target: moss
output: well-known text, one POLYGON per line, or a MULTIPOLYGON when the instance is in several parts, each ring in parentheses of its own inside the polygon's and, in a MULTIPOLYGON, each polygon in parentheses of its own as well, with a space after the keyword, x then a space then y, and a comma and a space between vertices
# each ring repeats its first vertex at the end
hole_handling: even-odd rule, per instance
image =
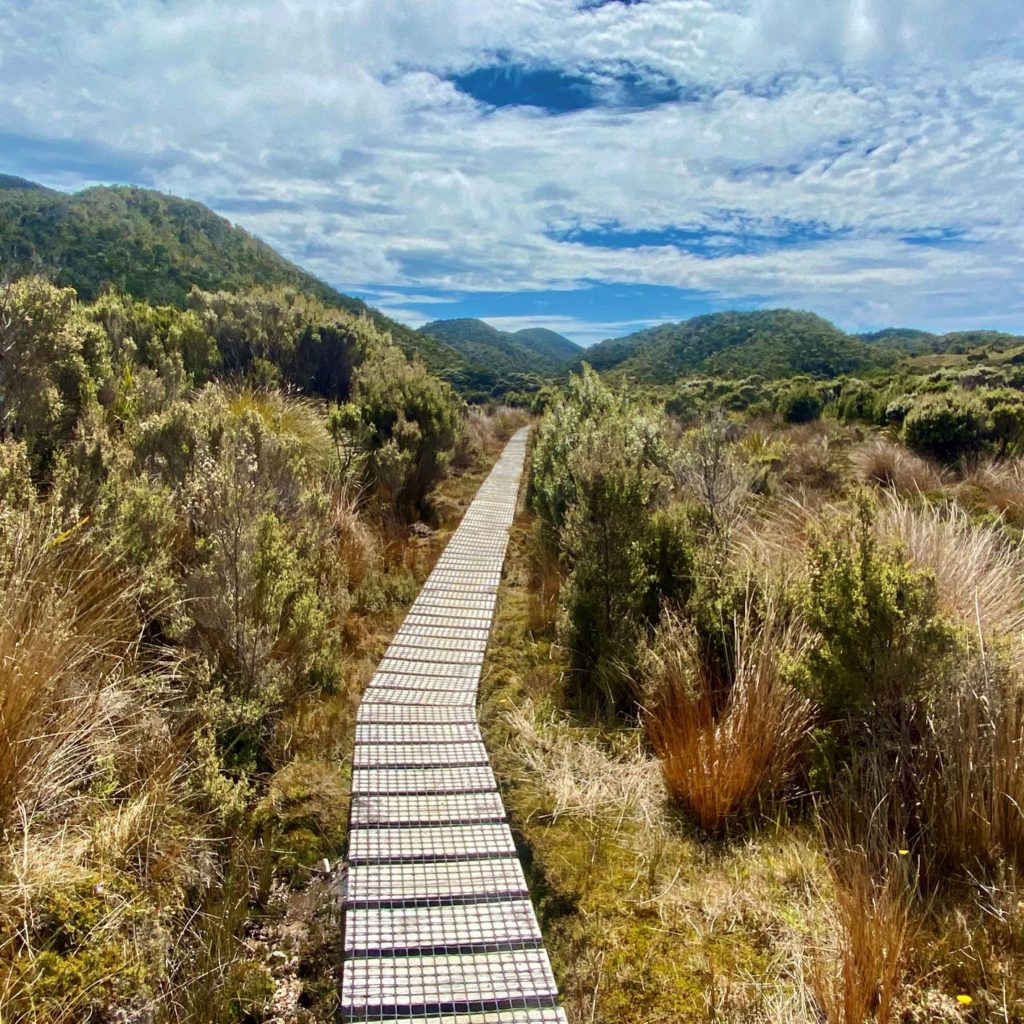
POLYGON ((256 823, 268 843, 277 853, 277 866, 284 876, 295 882, 304 877, 307 870, 324 858, 333 860, 342 853, 346 839, 350 787, 340 764, 333 762, 295 760, 277 773, 270 782, 267 793, 256 812, 256 823))

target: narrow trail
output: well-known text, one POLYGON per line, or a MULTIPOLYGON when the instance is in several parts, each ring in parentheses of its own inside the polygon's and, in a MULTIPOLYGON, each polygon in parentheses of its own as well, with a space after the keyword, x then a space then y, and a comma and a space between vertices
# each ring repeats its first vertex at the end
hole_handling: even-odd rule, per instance
POLYGON ((347 883, 344 904, 345 956, 342 971, 341 1017, 344 1021, 414 1024, 565 1024, 550 965, 476 718, 476 697, 524 461, 527 429, 515 434, 476 496, 382 660, 360 706, 355 742, 347 883))

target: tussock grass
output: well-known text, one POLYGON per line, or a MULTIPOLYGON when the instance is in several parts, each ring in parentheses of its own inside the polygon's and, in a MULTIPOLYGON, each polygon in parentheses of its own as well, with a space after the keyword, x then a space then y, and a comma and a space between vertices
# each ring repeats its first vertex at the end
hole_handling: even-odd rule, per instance
POLYGON ((934 825, 936 850, 949 864, 961 866, 969 874, 989 875, 1001 856, 1006 858, 1020 870, 1024 870, 1024 690, 1017 675, 998 656, 989 653, 980 639, 972 653, 972 663, 940 693, 930 714, 930 759, 923 774, 924 803, 934 825))
POLYGON ((940 492, 947 481, 945 474, 933 463, 906 448, 880 436, 859 447, 852 453, 851 460, 854 475, 861 483, 878 485, 889 489, 899 496, 911 497, 940 492))
POLYGON ((964 476, 960 490, 981 499, 988 507, 1017 520, 1024 512, 1024 459, 1016 457, 1004 460, 992 459, 980 461, 969 467, 964 476))
POLYGON ((99 775, 102 758, 120 756, 118 735, 132 736, 134 725, 141 724, 139 642, 135 605, 139 591, 103 557, 92 554, 72 531, 60 534, 43 514, 7 517, 0 523, 4 554, 0 566, 0 826, 9 827, 16 814, 31 817, 60 812, 99 775))
POLYGON ((808 979, 814 1005, 827 1024, 863 1024, 864 1020, 883 1024, 895 1018, 910 963, 920 918, 917 876, 923 868, 920 851, 910 849, 914 810, 905 803, 894 773, 901 769, 879 751, 870 747, 858 753, 832 782, 830 797, 819 807, 819 824, 829 866, 830 892, 819 894, 829 909, 832 937, 825 949, 812 950, 808 979))
POLYGON ((786 667, 798 657, 806 641, 800 624, 789 618, 770 600, 759 610, 749 601, 734 624, 734 659, 728 692, 720 692, 716 674, 707 664, 695 631, 669 611, 662 621, 654 651, 654 687, 643 720, 671 795, 708 831, 718 831, 759 800, 779 791, 794 774, 812 722, 811 705, 786 682, 786 667))
POLYGON ((830 864, 833 882, 831 894, 827 897, 834 921, 834 944, 831 949, 818 951, 812 956, 808 981, 814 1004, 821 1018, 831 1024, 863 1024, 868 1020, 883 1024, 894 1019, 909 960, 914 932, 911 890, 901 872, 893 871, 880 881, 872 871, 867 853, 857 846, 846 846, 833 854, 830 864))
POLYGON ((967 513, 953 503, 940 506, 912 503, 895 495, 879 504, 875 527, 881 538, 895 538, 903 544, 914 563, 934 573, 944 610, 959 621, 979 628, 983 634, 1016 637, 1024 635, 1024 559, 1019 548, 1010 544, 996 529, 973 522, 967 513))

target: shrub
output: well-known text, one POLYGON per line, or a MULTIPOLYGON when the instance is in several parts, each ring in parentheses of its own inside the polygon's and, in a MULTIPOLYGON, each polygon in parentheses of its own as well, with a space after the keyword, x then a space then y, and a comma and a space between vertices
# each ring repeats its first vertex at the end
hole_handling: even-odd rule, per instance
POLYGON ((658 629, 651 660, 654 676, 651 695, 642 719, 660 762, 667 787, 677 801, 705 830, 720 831, 737 815, 782 788, 795 772, 811 726, 811 704, 799 696, 786 679, 794 661, 800 657, 805 642, 800 624, 786 620, 778 607, 770 602, 758 610, 750 600, 734 622, 734 656, 730 677, 723 688, 716 666, 709 666, 695 628, 672 613, 665 616, 658 629))
POLYGON ((36 495, 31 476, 31 470, 27 447, 24 442, 0 441, 0 506, 15 507, 26 507, 35 503, 36 495))
POLYGON ((923 395, 914 400, 903 423, 904 440, 915 451, 949 462, 977 453, 981 448, 986 427, 986 414, 983 406, 971 395, 942 393, 923 395))
POLYGON ((575 495, 559 538, 571 570, 562 591, 565 643, 570 653, 579 694, 594 691, 607 712, 626 712, 632 710, 633 667, 652 579, 646 558, 648 521, 661 481, 656 471, 631 456, 616 420, 604 424, 590 423, 582 430, 568 468, 575 485, 575 495))
POLYGON ((353 400, 367 429, 369 450, 368 471, 379 495, 399 516, 407 519, 425 511, 425 498, 443 475, 456 439, 458 412, 450 387, 432 376, 418 363, 410 363, 397 348, 382 345, 374 347, 355 375, 353 400))
POLYGON ((874 424, 884 421, 884 411, 881 407, 881 398, 877 389, 869 383, 855 379, 842 381, 839 395, 835 405, 835 412, 838 419, 846 423, 865 423, 874 424))
POLYGON ((803 603, 808 623, 818 636, 806 659, 805 682, 828 720, 878 718, 903 723, 909 710, 935 679, 946 654, 954 648, 954 633, 939 614, 939 599, 934 574, 913 567, 900 544, 879 542, 874 531, 875 505, 867 495, 860 494, 854 516, 834 516, 813 532, 808 557, 809 573, 803 603))
POLYGON ((811 422, 819 418, 824 406, 823 400, 817 388, 809 383, 792 385, 781 392, 776 399, 776 407, 779 414, 786 423, 806 423, 811 422))
POLYGON ((69 438, 80 412, 96 395, 96 375, 108 364, 101 331, 83 319, 73 289, 59 289, 40 278, 30 277, 0 288, 0 437, 24 440, 32 456, 45 468, 56 444, 69 438))
POLYGON ((703 509, 705 525, 719 532, 727 530, 735 520, 753 474, 737 455, 734 444, 738 430, 725 416, 719 408, 709 412, 701 426, 684 436, 675 456, 673 468, 677 493, 692 495, 703 509))
POLYGON ((540 521, 543 541, 557 550, 560 531, 565 523, 569 508, 576 499, 578 480, 573 470, 573 454, 580 445, 581 438, 593 423, 619 433, 622 451, 632 460, 645 465, 660 465, 664 460, 664 446, 659 425, 651 415, 608 388, 589 367, 584 366, 582 374, 571 379, 567 398, 552 405, 545 413, 537 430, 530 461, 530 501, 540 521))
POLYGON ((647 569, 648 587, 645 605, 645 618, 652 623, 657 621, 663 604, 678 608, 684 607, 693 595, 700 540, 692 507, 679 503, 656 509, 647 525, 643 558, 647 569))

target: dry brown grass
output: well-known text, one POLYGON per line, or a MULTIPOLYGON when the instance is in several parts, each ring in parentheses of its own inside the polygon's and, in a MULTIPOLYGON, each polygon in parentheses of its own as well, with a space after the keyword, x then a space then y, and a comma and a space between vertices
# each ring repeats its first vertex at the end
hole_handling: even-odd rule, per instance
POLYGON ((901 770, 871 746, 860 752, 833 778, 829 798, 820 810, 819 821, 831 878, 831 892, 820 894, 828 902, 832 917, 832 939, 826 948, 812 952, 808 983, 820 1015, 830 1024, 863 1024, 864 1020, 884 1024, 894 1018, 907 974, 919 920, 917 875, 923 866, 907 838, 914 809, 907 806, 894 772, 901 770))
POLYGON ((534 703, 528 700, 506 713, 506 719, 516 761, 525 778, 543 786, 553 821, 565 814, 585 818, 613 815, 623 821, 636 821, 650 827, 664 822, 665 790, 658 764, 644 748, 643 735, 639 730, 625 731, 628 747, 613 754, 592 741, 568 721, 550 717, 542 720, 534 703))
POLYGON ((533 549, 530 564, 530 586, 527 599, 527 612, 529 627, 532 632, 540 632, 552 628, 556 620, 561 586, 561 568, 557 553, 544 544, 538 542, 533 549))
POLYGON ((474 405, 469 407, 461 426, 452 459, 453 467, 460 469, 472 467, 488 456, 496 446, 508 440, 516 430, 530 422, 530 417, 526 410, 505 406, 489 408, 474 405))
POLYGON ((735 659, 729 692, 716 692, 716 679, 702 657, 699 640, 688 625, 668 612, 664 618, 653 655, 655 677, 650 701, 644 715, 644 724, 661 764, 668 790, 704 829, 719 831, 734 817, 787 784, 795 770, 812 721, 812 707, 785 681, 785 667, 799 657, 806 640, 799 624, 784 617, 771 599, 762 610, 748 604, 735 625, 735 659))
POLYGON ((814 1003, 821 1017, 830 1024, 863 1024, 868 1020, 883 1024, 894 1019, 909 960, 914 932, 911 889, 902 871, 894 870, 880 880, 873 871, 867 853, 855 846, 848 846, 833 853, 830 863, 833 885, 830 901, 834 922, 834 944, 831 949, 818 951, 812 957, 808 980, 814 1003))
POLYGON ((925 803, 934 831, 935 844, 948 864, 961 866, 969 876, 997 864, 1002 856, 1024 871, 1024 692, 1018 676, 997 658, 991 657, 980 641, 972 655, 973 663, 939 695, 930 715, 932 756, 924 774, 925 803))
POLYGON ((165 671, 141 650, 137 608, 139 587, 116 570, 108 555, 92 553, 77 529, 59 534, 43 512, 0 517, 0 809, 4 843, 0 848, 0 1018, 46 1022, 90 1020, 104 1007, 131 1000, 131 984, 160 942, 154 930, 153 899, 174 900, 187 884, 200 882, 204 823, 194 815, 184 827, 187 783, 180 746, 170 734, 161 701, 168 681, 165 671))
POLYGON ((905 497, 913 497, 941 491, 946 481, 942 472, 933 464, 902 446, 884 438, 876 438, 855 449, 851 459, 854 475, 862 483, 881 486, 905 497))
POLYGON ((358 496, 351 487, 343 487, 334 494, 329 513, 328 525, 332 533, 338 561, 344 567, 350 586, 355 589, 364 582, 370 572, 381 562, 381 538, 358 512, 358 496))
POLYGON ((142 711, 138 703, 138 626, 135 603, 139 592, 104 559, 92 555, 73 533, 57 534, 49 520, 38 514, 5 518, 1 523, 4 559, 0 565, 0 827, 10 825, 15 813, 31 817, 58 812, 87 787, 100 769, 101 759, 126 753, 118 748, 118 736, 137 737, 133 724, 142 711))
POLYGON ((1024 559, 1019 548, 1008 543, 998 530, 974 522, 956 505, 935 506, 909 502, 894 495, 879 504, 875 527, 881 538, 894 538, 902 542, 914 563, 934 573, 944 609, 948 614, 988 636, 1019 637, 1024 633, 1024 559))
POLYGON ((1024 515, 1024 459, 1018 457, 1005 460, 992 459, 978 463, 968 470, 961 484, 961 492, 979 498, 986 506, 1015 520, 1024 515))

